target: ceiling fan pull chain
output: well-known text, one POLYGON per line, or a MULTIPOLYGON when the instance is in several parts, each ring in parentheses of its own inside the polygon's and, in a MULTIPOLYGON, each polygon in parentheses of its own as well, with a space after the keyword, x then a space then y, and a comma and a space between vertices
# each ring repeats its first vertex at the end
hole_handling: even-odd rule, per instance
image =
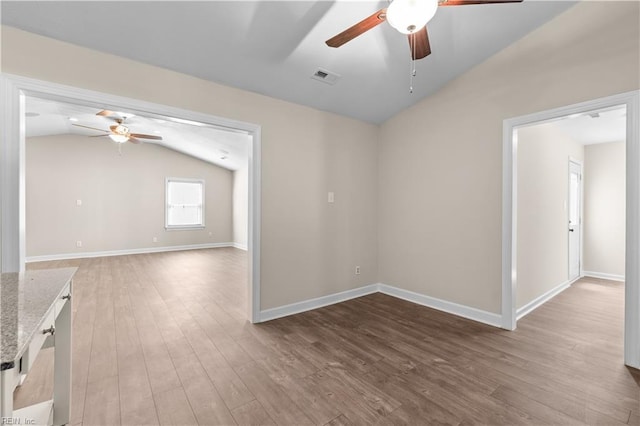
MULTIPOLYGON (((410 71, 410 82, 409 93, 413 93, 413 84, 412 65, 412 58, 411 57, 409 63, 410 67, 409 69, 410 71)), ((410 48, 412 51, 412 46, 410 43, 410 48)))
POLYGON ((414 78, 416 74, 415 59, 415 32, 410 35, 411 39, 411 43, 410 48, 411 46, 412 53, 410 61, 410 86, 409 91, 412 95, 413 91, 413 78, 414 78))
POLYGON ((411 95, 413 92, 413 74, 411 74, 410 77, 410 84, 409 91, 411 95))

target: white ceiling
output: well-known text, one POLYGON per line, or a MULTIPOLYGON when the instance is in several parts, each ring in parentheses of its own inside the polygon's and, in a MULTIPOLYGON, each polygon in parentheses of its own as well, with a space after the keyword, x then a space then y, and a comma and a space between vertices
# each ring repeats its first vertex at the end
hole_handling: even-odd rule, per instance
MULTIPOLYGON (((150 143, 174 150, 231 170, 237 170, 247 164, 250 137, 246 132, 225 130, 198 123, 188 124, 182 123, 171 117, 151 118, 137 115, 133 116, 125 111, 121 111, 127 118, 125 123, 132 133, 139 133, 162 136, 163 141, 141 139, 146 143, 150 143)), ((25 132, 27 137, 66 134, 76 134, 90 136, 104 134, 98 131, 75 126, 74 123, 107 130, 115 122, 108 118, 96 115, 102 108, 79 105, 32 97, 27 97, 25 102, 26 120, 25 132)), ((117 144, 107 137, 97 138, 103 143, 117 144)))
POLYGON ((578 143, 585 145, 604 143, 626 141, 626 107, 620 106, 590 112, 574 116, 569 116, 554 122, 551 125, 578 143))
POLYGON ((324 41, 388 4, 384 1, 128 1, 5 1, 0 2, 2 23, 32 32, 236 87, 374 123, 380 123, 437 90, 449 81, 515 41, 568 8, 576 2, 526 0, 522 3, 441 7, 427 26, 433 54, 418 62, 413 94, 409 93, 409 49, 407 39, 385 23, 337 49, 327 47, 324 41), (320 67, 339 74, 342 78, 333 86, 309 78, 320 67))

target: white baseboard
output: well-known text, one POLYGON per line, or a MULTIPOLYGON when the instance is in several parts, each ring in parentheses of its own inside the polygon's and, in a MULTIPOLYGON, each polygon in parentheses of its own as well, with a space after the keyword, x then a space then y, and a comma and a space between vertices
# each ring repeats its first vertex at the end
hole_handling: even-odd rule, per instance
POLYGON ((366 286, 324 296, 274 308, 264 310, 260 312, 260 322, 267 321, 319 308, 338 303, 366 295, 378 292, 378 284, 372 284, 366 286))
POLYGON ((260 320, 261 322, 283 317, 307 311, 342 302, 355 298, 374 293, 379 292, 408 301, 469 319, 496 327, 501 327, 501 315, 484 311, 474 308, 442 300, 383 284, 372 284, 366 286, 292 304, 265 310, 260 312, 260 320))
POLYGON ((238 242, 233 242, 232 245, 235 248, 240 249, 246 251, 248 251, 248 247, 246 244, 236 243, 238 242))
POLYGON ((452 302, 439 299, 410 291, 391 286, 384 284, 379 284, 379 292, 418 304, 441 311, 496 327, 500 328, 502 325, 502 315, 481 310, 452 302))
POLYGON ((104 251, 91 252, 69 253, 50 255, 31 256, 26 258, 26 263, 34 262, 58 260, 63 260, 100 257, 116 256, 136 254, 155 253, 162 252, 179 251, 201 249, 227 247, 233 247, 233 243, 229 242, 211 243, 173 246, 153 247, 135 249, 131 249, 104 251))
POLYGON ((519 320, 560 293, 570 287, 573 282, 577 281, 581 277, 579 277, 571 281, 566 281, 555 287, 546 292, 533 300, 522 307, 516 310, 516 316, 517 320, 519 320))
POLYGON ((624 282, 625 280, 625 276, 623 275, 618 275, 598 272, 590 271, 583 271, 583 276, 589 276, 587 277, 597 278, 616 281, 624 282))

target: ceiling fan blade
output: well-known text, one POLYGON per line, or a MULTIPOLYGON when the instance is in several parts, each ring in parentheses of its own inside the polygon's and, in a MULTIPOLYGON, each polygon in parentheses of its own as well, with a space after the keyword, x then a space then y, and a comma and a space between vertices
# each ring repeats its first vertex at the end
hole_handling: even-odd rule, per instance
POLYGON ((386 8, 383 8, 375 13, 342 32, 326 41, 327 45, 335 48, 339 47, 378 25, 386 20, 386 8))
POLYGON ((162 137, 157 135, 139 134, 135 133, 131 133, 130 136, 131 137, 145 139, 161 140, 163 139, 162 137))
POLYGON ((415 33, 408 35, 409 44, 412 57, 412 59, 416 60, 421 59, 431 54, 431 50, 427 32, 426 25, 424 28, 415 33))
POLYGON ((128 140, 130 142, 136 144, 141 144, 142 142, 142 141, 136 138, 131 135, 128 140))
POLYGON ((81 127, 90 129, 103 132, 110 133, 109 131, 102 129, 100 129, 92 127, 79 124, 72 123, 73 126, 81 127))
POLYGON ((110 135, 108 134, 103 134, 101 135, 92 135, 87 137, 105 137, 110 135))
POLYGON ((490 4, 511 3, 518 3, 524 0, 444 0, 439 3, 439 6, 458 6, 480 4, 490 4))
POLYGON ((127 117, 121 116, 120 113, 109 110, 103 110, 95 114, 98 116, 102 116, 113 121, 117 122, 118 124, 122 124, 127 117))

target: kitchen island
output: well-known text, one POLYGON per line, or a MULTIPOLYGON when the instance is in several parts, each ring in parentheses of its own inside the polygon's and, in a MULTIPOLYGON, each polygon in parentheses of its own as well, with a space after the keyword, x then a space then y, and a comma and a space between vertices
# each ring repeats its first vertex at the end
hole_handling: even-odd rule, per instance
POLYGON ((71 306, 72 280, 77 268, 32 270, 20 273, 1 273, 0 285, 0 424, 62 425, 69 423, 70 415, 71 375, 71 326, 72 310, 71 306), (13 411, 13 393, 16 387, 21 385, 41 348, 55 346, 54 373, 54 389, 52 399, 18 410, 13 411))

